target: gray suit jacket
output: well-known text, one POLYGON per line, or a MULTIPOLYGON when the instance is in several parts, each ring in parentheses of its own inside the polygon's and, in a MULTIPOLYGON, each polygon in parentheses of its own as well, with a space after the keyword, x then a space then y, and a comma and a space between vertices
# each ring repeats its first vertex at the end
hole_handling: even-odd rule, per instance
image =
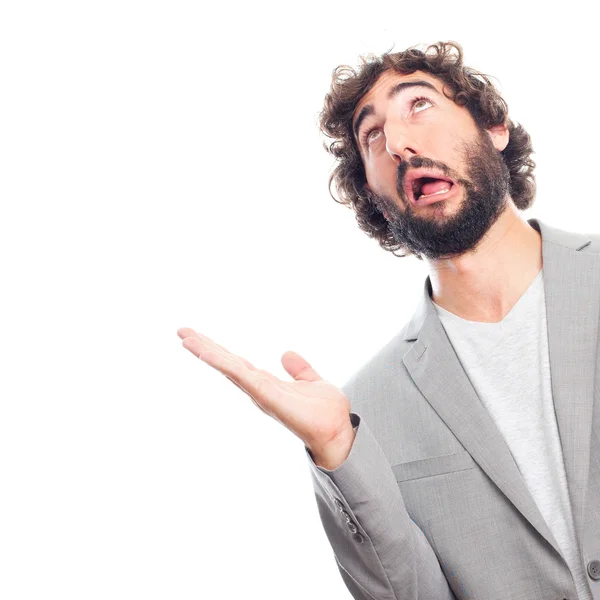
MULTIPOLYGON (((431 283, 427 276, 420 305, 410 321, 341 388, 351 401, 351 421, 357 433, 348 459, 334 471, 317 467, 306 447, 319 515, 342 577, 353 598, 363 600, 577 600, 573 578, 555 540, 531 496, 508 447, 471 384, 441 324, 431 300, 431 283)), ((559 230, 532 218, 527 221, 541 233, 552 390, 581 557, 594 600, 600 599, 600 235, 585 235, 559 230)))

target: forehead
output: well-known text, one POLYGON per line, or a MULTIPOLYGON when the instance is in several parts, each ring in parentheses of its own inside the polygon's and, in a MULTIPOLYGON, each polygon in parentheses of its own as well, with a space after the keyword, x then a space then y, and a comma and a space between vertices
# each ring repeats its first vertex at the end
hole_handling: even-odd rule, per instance
POLYGON ((354 111, 352 119, 353 124, 364 106, 368 105, 373 105, 376 107, 378 103, 386 100, 388 90, 393 86, 401 82, 418 81, 426 81, 430 83, 442 94, 443 83, 428 73, 421 71, 416 71, 410 74, 402 74, 392 70, 387 70, 382 73, 367 93, 359 101, 354 111))

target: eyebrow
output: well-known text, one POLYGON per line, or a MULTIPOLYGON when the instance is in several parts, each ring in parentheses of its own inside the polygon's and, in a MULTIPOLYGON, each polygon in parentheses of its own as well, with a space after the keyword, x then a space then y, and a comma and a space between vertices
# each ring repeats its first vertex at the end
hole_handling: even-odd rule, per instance
MULTIPOLYGON (((437 89, 429 82, 421 80, 415 81, 401 82, 393 86, 388 92, 387 99, 390 100, 407 89, 415 87, 425 87, 433 90, 436 94, 440 95, 437 89)), ((367 117, 374 114, 375 110, 372 104, 366 104, 361 110, 357 118, 353 127, 354 134, 357 139, 359 130, 362 123, 367 117)))

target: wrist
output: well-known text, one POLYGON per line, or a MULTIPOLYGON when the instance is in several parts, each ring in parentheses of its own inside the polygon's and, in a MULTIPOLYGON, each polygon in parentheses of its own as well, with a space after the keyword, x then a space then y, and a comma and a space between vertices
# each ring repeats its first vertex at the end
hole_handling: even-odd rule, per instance
POLYGON ((339 467, 347 458, 353 445, 356 434, 353 427, 349 421, 348 427, 345 429, 333 439, 321 448, 310 449, 314 461, 317 466, 324 468, 328 470, 333 470, 339 467))

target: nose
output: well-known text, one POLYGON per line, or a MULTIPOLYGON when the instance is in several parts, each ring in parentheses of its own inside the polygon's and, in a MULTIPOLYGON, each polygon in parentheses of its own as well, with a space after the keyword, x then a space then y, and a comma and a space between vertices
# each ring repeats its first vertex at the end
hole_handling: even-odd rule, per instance
POLYGON ((386 140, 386 150, 398 166, 404 161, 409 161, 411 157, 420 154, 418 145, 415 140, 411 138, 405 128, 399 124, 391 124, 387 127, 385 132, 386 140))

